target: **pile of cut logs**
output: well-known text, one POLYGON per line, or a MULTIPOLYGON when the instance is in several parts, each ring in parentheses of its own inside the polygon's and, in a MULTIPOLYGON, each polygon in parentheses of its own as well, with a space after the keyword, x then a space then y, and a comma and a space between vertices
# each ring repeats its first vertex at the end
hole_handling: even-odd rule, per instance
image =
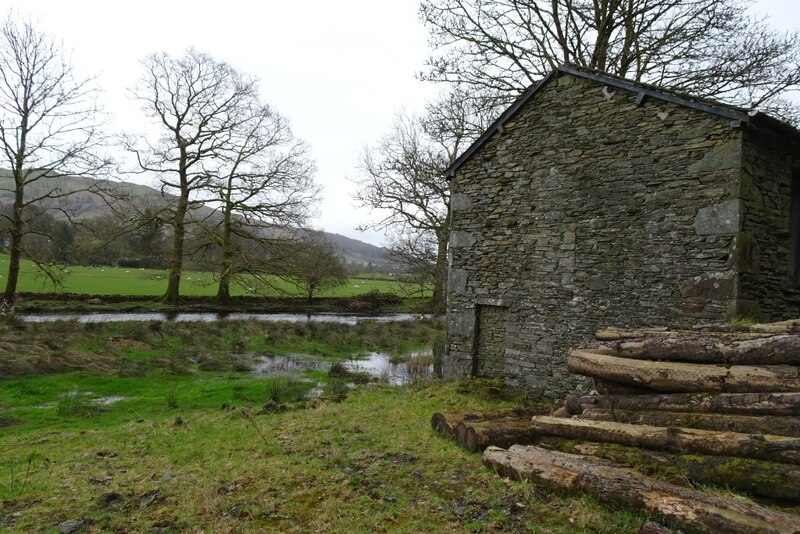
POLYGON ((584 491, 609 504, 639 508, 686 532, 800 532, 800 516, 739 498, 693 489, 692 484, 717 486, 743 492, 784 505, 800 504, 800 320, 739 328, 600 330, 596 341, 569 354, 569 371, 594 378, 597 393, 572 396, 550 414, 524 409, 503 410, 479 414, 434 414, 432 427, 472 451, 484 450, 484 462, 504 476, 535 481, 553 488, 584 491))

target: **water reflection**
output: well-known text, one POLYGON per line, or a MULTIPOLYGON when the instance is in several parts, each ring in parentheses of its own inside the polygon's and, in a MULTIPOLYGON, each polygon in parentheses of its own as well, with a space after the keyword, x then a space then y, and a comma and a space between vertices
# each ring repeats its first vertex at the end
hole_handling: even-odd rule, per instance
MULTIPOLYGON (((403 385, 419 379, 429 377, 433 375, 432 357, 430 352, 411 353, 403 361, 393 363, 393 359, 389 354, 380 352, 369 352, 364 359, 352 359, 342 363, 348 371, 356 373, 366 373, 376 379, 382 380, 392 385, 403 385)), ((313 356, 296 354, 281 356, 260 356, 256 358, 256 362, 253 367, 253 372, 261 374, 283 374, 301 372, 309 370, 329 371, 332 363, 313 359, 313 356)))

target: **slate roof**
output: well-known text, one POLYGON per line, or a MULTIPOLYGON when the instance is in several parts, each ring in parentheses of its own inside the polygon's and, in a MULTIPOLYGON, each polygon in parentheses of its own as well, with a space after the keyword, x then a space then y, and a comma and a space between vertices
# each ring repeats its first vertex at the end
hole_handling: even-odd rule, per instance
POLYGON ((640 104, 648 97, 673 103, 730 119, 734 128, 743 125, 762 126, 788 137, 800 144, 800 131, 787 123, 763 113, 725 104, 711 100, 677 93, 656 86, 628 80, 601 72, 565 64, 559 66, 520 95, 515 102, 500 115, 479 138, 462 153, 445 172, 445 177, 449 179, 479 150, 495 135, 503 132, 504 126, 546 83, 562 74, 567 74, 595 81, 602 84, 633 92, 636 96, 636 103, 640 104))

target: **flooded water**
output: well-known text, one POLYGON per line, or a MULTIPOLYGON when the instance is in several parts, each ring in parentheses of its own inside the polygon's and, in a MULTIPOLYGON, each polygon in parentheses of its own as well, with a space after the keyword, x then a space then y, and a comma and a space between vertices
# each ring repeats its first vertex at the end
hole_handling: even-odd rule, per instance
MULTIPOLYGON (((362 359, 353 359, 342 362, 346 369, 352 372, 367 373, 374 378, 383 380, 392 385, 402 385, 418 379, 433 376, 433 368, 431 352, 414 353, 408 356, 406 362, 392 363, 392 358, 389 354, 380 352, 370 352, 362 359)), ((306 370, 330 371, 331 363, 314 359, 311 355, 287 355, 285 356, 258 356, 252 372, 260 374, 283 374, 300 373, 306 370)))
POLYGON ((351 372, 365 372, 377 378, 386 380, 393 385, 402 385, 418 379, 432 376, 433 372, 432 358, 430 353, 415 353, 409 356, 405 362, 393 363, 390 354, 378 352, 370 352, 365 359, 351 360, 344 364, 351 372))
POLYGON ((149 312, 147 313, 75 313, 53 314, 17 314, 17 318, 26 322, 38 323, 42 322, 73 321, 81 323, 98 323, 128 321, 212 322, 224 320, 238 321, 291 322, 329 322, 353 325, 361 321, 391 322, 404 321, 431 316, 429 315, 402 313, 374 315, 364 315, 329 313, 309 314, 295 313, 167 313, 149 312))

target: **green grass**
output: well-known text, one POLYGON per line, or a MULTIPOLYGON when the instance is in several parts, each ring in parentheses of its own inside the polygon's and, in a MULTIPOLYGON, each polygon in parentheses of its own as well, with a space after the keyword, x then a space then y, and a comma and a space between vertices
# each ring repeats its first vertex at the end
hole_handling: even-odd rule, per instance
MULTIPOLYGON (((25 421, 0 429, 0 532, 55 532, 62 521, 83 520, 86 532, 344 532, 474 532, 635 533, 645 519, 628 512, 611 512, 590 498, 552 494, 533 484, 505 481, 481 464, 480 455, 470 454, 431 431, 429 420, 434 412, 471 411, 513 405, 491 388, 479 391, 426 380, 400 389, 376 383, 345 391, 337 380, 328 389, 347 394, 343 401, 291 405, 289 410, 258 416, 254 410, 274 394, 292 396, 295 385, 235 370, 235 357, 225 348, 235 341, 247 348, 263 344, 266 326, 232 322, 212 331, 205 324, 117 325, 26 325, 0 321, 0 362, 7 367, 13 354, 24 353, 34 364, 24 376, 0 381, 0 421, 11 418, 25 421), (195 362, 204 353, 223 361, 223 371, 202 371, 195 362), (101 407, 89 400, 120 395, 126 399, 101 407)), ((402 326, 385 334, 392 344, 424 345, 441 333, 435 323, 402 326)), ((331 346, 331 332, 378 346, 378 330, 294 332, 293 325, 283 325, 285 334, 331 346)), ((326 374, 316 371, 305 374, 313 382, 327 380, 326 374)))
MULTIPOLYGON (((100 295, 160 296, 166 292, 168 271, 162 270, 114 267, 93 267, 69 266, 65 268, 63 287, 55 287, 43 277, 34 264, 27 260, 22 260, 20 275, 17 291, 30 293, 53 292, 100 295)), ((360 277, 349 279, 347 284, 330 290, 319 292, 318 297, 345 297, 363 295, 373 291, 388 292, 400 294, 413 293, 416 288, 385 278, 360 277)), ((181 294, 185 296, 210 297, 216 295, 217 285, 213 273, 190 271, 184 271, 182 275, 181 294)), ((306 296, 289 283, 275 278, 274 284, 278 290, 265 290, 263 296, 306 296)), ((0 286, 4 286, 7 275, 9 255, 0 253, 0 286)), ((244 296, 253 294, 235 283, 231 288, 231 295, 236 296, 244 296)))

